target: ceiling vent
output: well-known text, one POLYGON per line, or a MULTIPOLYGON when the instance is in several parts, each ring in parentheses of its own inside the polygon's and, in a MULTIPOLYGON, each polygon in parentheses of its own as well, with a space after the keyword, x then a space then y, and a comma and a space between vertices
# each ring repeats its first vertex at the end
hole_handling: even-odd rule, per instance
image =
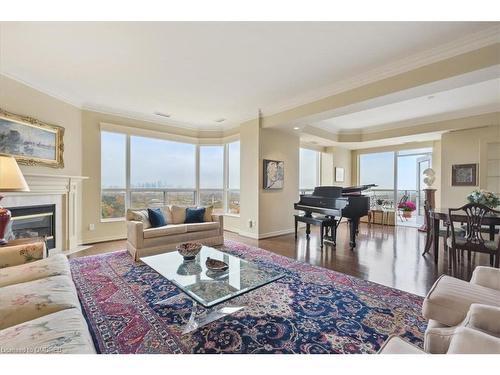
POLYGON ((154 112, 155 115, 167 118, 170 118, 171 116, 172 115, 160 112, 154 112))
POLYGON ((221 123, 227 120, 224 118, 219 118, 214 120, 216 123, 221 123))

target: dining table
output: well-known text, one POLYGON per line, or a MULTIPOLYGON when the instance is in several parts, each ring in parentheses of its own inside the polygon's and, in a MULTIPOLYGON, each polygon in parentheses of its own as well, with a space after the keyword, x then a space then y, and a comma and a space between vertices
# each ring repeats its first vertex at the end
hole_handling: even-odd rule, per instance
MULTIPOLYGON (((438 262, 439 250, 439 235, 441 224, 441 222, 446 223, 450 223, 449 212, 449 208, 431 208, 429 211, 429 225, 427 225, 425 250, 424 250, 423 255, 430 252, 431 246, 433 247, 434 260, 436 264, 438 262)), ((489 227, 489 240, 494 240, 496 226, 500 226, 500 215, 491 213, 484 216, 482 223, 482 225, 489 227)), ((453 222, 463 223, 467 223, 467 215, 463 212, 454 212, 452 218, 453 222)))

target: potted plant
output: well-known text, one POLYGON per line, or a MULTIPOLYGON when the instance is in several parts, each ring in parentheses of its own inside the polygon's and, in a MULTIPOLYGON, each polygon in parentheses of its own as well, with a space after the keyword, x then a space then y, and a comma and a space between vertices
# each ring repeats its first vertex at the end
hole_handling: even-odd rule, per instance
POLYGON ((482 204, 488 207, 493 209, 500 205, 500 199, 495 193, 482 189, 472 191, 467 197, 467 200, 471 203, 477 203, 482 204))
POLYGON ((411 218, 412 214, 412 212, 416 210, 416 204, 411 201, 407 201, 398 204, 398 209, 402 210, 403 214, 403 217, 407 218, 411 218))

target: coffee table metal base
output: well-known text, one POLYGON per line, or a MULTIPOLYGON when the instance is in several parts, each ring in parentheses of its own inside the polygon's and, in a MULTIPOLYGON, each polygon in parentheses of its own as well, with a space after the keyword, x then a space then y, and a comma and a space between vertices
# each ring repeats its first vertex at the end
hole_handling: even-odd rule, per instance
MULTIPOLYGON (((212 308, 205 308, 205 311, 199 315, 198 304, 196 301, 192 300, 192 307, 189 319, 182 332, 183 335, 194 331, 212 322, 234 313, 243 309, 246 306, 224 306, 222 307, 216 306, 212 308)), ((181 293, 177 295, 154 303, 157 305, 166 305, 173 304, 186 296, 181 293)))

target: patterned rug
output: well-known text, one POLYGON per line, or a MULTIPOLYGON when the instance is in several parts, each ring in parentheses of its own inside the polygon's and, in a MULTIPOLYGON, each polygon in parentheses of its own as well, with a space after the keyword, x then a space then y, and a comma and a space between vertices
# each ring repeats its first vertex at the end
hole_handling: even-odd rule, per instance
POLYGON ((233 299, 227 304, 247 306, 242 310, 211 323, 189 334, 181 335, 182 327, 189 318, 191 303, 189 297, 178 299, 175 306, 154 305, 156 301, 179 294, 180 290, 144 264, 134 262, 126 251, 72 259, 71 268, 86 318, 97 348, 102 353, 375 353, 392 333, 422 347, 426 323, 421 314, 422 298, 415 295, 278 255, 271 252, 232 241, 226 241, 221 250, 257 263, 263 268, 280 270, 286 275, 279 280, 233 299))

